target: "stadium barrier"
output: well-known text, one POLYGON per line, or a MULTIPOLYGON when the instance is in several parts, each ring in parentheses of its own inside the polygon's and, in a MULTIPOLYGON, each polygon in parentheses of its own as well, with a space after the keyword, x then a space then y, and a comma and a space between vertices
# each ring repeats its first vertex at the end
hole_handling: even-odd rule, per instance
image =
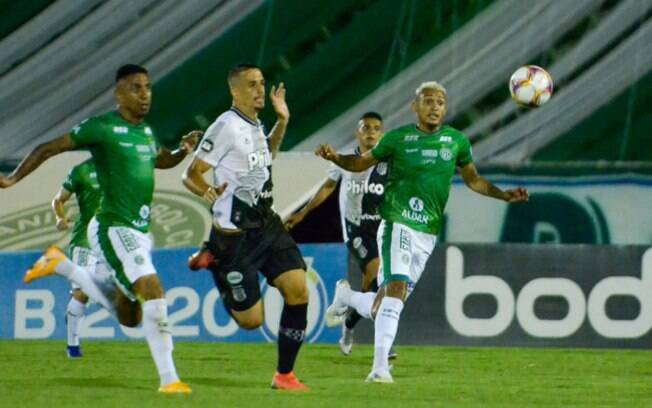
MULTIPOLYGON (((538 346, 648 348, 651 340, 652 316, 652 248, 638 246, 538 245, 465 245, 438 246, 429 262, 422 278, 402 314, 398 344, 426 344, 480 346, 538 346)), ((249 331, 239 329, 223 308, 210 274, 206 272, 190 272, 184 265, 191 249, 175 249, 154 251, 154 261, 167 292, 172 331, 177 340, 244 342, 274 341, 283 301, 277 291, 262 281, 262 291, 266 313, 265 323, 260 329, 249 331)), ((69 285, 61 278, 47 278, 25 286, 21 281, 22 273, 39 255, 35 252, 0 253, 0 339, 63 339, 65 335, 64 313, 68 298, 69 285)), ((309 267, 308 278, 310 292, 309 323, 306 337, 308 342, 335 343, 339 337, 339 328, 329 329, 324 326, 324 312, 332 298, 335 282, 343 276, 347 268, 347 251, 341 243, 300 246, 309 267)), ((93 305, 83 323, 82 336, 86 338, 121 339, 142 337, 140 330, 121 327, 104 311, 93 305)), ((355 332, 359 342, 373 342, 372 324, 362 321, 355 332)), ((351 277, 359 280, 359 273, 352 271, 351 277)))

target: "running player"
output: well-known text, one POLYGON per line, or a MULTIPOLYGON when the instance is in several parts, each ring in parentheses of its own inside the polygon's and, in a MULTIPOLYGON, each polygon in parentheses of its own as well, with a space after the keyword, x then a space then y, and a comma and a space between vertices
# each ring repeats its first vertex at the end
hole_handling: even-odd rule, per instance
POLYGON ((509 202, 522 202, 528 199, 528 191, 521 187, 511 190, 501 190, 479 175, 473 162, 470 142, 462 133, 449 126, 442 126, 447 107, 447 96, 445 88, 435 81, 422 83, 416 91, 416 96, 411 106, 417 117, 417 124, 404 126, 387 133, 373 149, 361 155, 340 155, 330 145, 319 145, 315 153, 349 171, 362 171, 382 161, 389 162, 389 177, 380 211, 382 219, 378 232, 378 245, 381 250, 381 263, 378 275, 378 283, 381 288, 377 295, 352 291, 346 280, 338 281, 333 302, 327 311, 327 321, 346 312, 347 307, 354 307, 362 317, 375 318, 374 363, 366 382, 391 383, 393 379, 389 371, 388 354, 397 333, 400 315, 405 301, 414 288, 436 243, 441 227, 445 205, 448 198, 455 167, 459 167, 464 182, 472 190, 483 195, 509 202))
POLYGON ((100 207, 88 226, 88 236, 93 252, 99 257, 100 263, 97 269, 109 269, 119 290, 112 291, 93 278, 91 269, 80 268, 73 263, 57 247, 50 247, 26 274, 24 279, 26 283, 56 273, 78 284, 88 296, 110 310, 115 306, 114 311, 121 323, 134 326, 142 319, 142 328, 160 377, 160 393, 191 393, 189 386, 180 381, 172 358, 173 342, 167 319, 167 305, 163 289, 151 259, 152 240, 149 235, 150 211, 154 188, 154 168, 170 168, 176 166, 194 147, 201 132, 192 132, 182 138, 182 147, 173 152, 158 147, 151 127, 144 120, 151 104, 151 88, 149 75, 145 68, 130 64, 119 68, 116 74, 115 96, 118 104, 117 110, 88 119, 60 138, 40 145, 23 160, 9 177, 0 178, 0 186, 11 186, 33 171, 48 158, 60 153, 78 148, 88 148, 95 164, 102 197, 100 207))
MULTIPOLYGON (((381 218, 377 210, 382 201, 387 170, 387 163, 381 162, 362 172, 348 172, 332 164, 327 179, 304 207, 286 220, 285 225, 289 230, 299 223, 313 210, 321 205, 335 190, 340 179, 339 206, 344 240, 350 253, 357 262, 363 274, 361 287, 363 293, 378 291, 377 278, 379 263, 376 235, 381 218)), ((361 155, 372 149, 383 135, 383 123, 381 115, 375 112, 367 112, 360 117, 355 132, 358 147, 350 154, 361 155)), ((354 328, 361 317, 353 308, 349 308, 342 324, 342 335, 338 342, 341 352, 348 356, 352 351, 354 328)), ((390 352, 390 358, 396 357, 396 353, 390 352)), ((338 320, 329 324, 336 325, 338 320)))
MULTIPOLYGON (((83 268, 95 267, 97 261, 90 248, 87 236, 87 226, 99 206, 101 196, 94 163, 89 159, 71 169, 63 184, 52 201, 52 208, 56 218, 56 228, 61 231, 70 229, 70 222, 65 212, 64 205, 74 194, 79 208, 79 215, 74 225, 71 239, 67 253, 73 262, 83 268)), ((79 285, 72 283, 71 298, 67 306, 66 316, 67 334, 67 353, 70 358, 82 357, 79 336, 79 327, 85 313, 85 308, 89 300, 88 296, 84 294, 79 285)))
POLYGON ((228 75, 228 84, 233 100, 231 108, 219 116, 206 132, 192 162, 184 172, 183 181, 187 188, 210 203, 213 216, 213 226, 207 246, 217 261, 209 264, 214 281, 224 300, 225 306, 239 326, 246 329, 256 329, 264 323, 264 314, 258 275, 259 270, 270 285, 276 287, 285 300, 279 324, 277 370, 272 379, 272 388, 291 390, 307 390, 306 386, 297 379, 293 371, 295 361, 304 338, 307 321, 308 291, 305 278, 305 264, 296 244, 285 229, 281 220, 272 208, 271 163, 280 147, 290 115, 285 99, 284 83, 271 88, 270 98, 278 119, 268 136, 257 117, 265 104, 265 81, 261 70, 255 65, 241 64, 232 68, 228 75), (211 169, 213 173, 214 185, 207 183, 203 177, 211 169))

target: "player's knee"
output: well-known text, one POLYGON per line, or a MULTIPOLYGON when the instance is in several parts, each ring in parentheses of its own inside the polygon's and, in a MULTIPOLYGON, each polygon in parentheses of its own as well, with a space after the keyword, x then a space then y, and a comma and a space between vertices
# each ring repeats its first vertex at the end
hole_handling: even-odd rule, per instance
POLYGON ((309 297, 309 292, 305 280, 303 281, 295 283, 286 288, 285 295, 285 303, 292 305, 297 305, 304 304, 308 303, 309 297))
POLYGON ((403 281, 391 281, 386 286, 386 296, 397 298, 403 300, 405 296, 407 289, 407 282, 403 281))
POLYGON ((157 275, 155 274, 143 276, 137 280, 134 284, 132 289, 134 293, 146 301, 149 300, 164 298, 165 296, 163 288, 157 275))
POLYGON ((134 305, 124 306, 117 308, 117 316, 119 321, 121 325, 128 327, 134 327, 138 326, 142 319, 142 310, 140 306, 137 302, 133 302, 134 305))
POLYGON ((86 304, 89 300, 88 296, 79 289, 76 289, 72 291, 72 297, 78 301, 83 304, 86 304))
POLYGON ((252 314, 251 315, 239 316, 235 319, 240 327, 247 330, 251 330, 256 329, 262 326, 264 319, 262 315, 252 314))

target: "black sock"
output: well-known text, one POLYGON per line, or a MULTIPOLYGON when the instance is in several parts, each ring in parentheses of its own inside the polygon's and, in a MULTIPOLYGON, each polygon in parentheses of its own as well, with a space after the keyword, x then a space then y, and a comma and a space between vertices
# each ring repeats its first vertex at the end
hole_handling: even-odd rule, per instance
MULTIPOLYGON (((362 317, 355 309, 349 308, 347 312, 347 316, 345 321, 345 325, 347 329, 353 329, 362 317)), ((378 288, 377 283, 377 279, 373 279, 367 292, 377 292, 378 288)))
POLYGON ((294 366, 297 355, 303 342, 307 325, 307 304, 297 305, 292 305, 284 304, 280 322, 278 337, 278 360, 277 371, 283 375, 292 371, 294 366))

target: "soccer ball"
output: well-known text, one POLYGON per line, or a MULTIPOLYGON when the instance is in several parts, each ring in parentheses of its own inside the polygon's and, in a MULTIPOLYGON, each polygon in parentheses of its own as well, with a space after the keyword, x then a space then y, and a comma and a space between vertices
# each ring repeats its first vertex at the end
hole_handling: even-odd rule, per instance
POLYGON ((509 82, 509 87, 512 98, 519 104, 532 107, 543 105, 550 99, 553 91, 553 82, 549 73, 544 69, 538 66, 532 65, 526 65, 517 69, 512 75, 509 82))

